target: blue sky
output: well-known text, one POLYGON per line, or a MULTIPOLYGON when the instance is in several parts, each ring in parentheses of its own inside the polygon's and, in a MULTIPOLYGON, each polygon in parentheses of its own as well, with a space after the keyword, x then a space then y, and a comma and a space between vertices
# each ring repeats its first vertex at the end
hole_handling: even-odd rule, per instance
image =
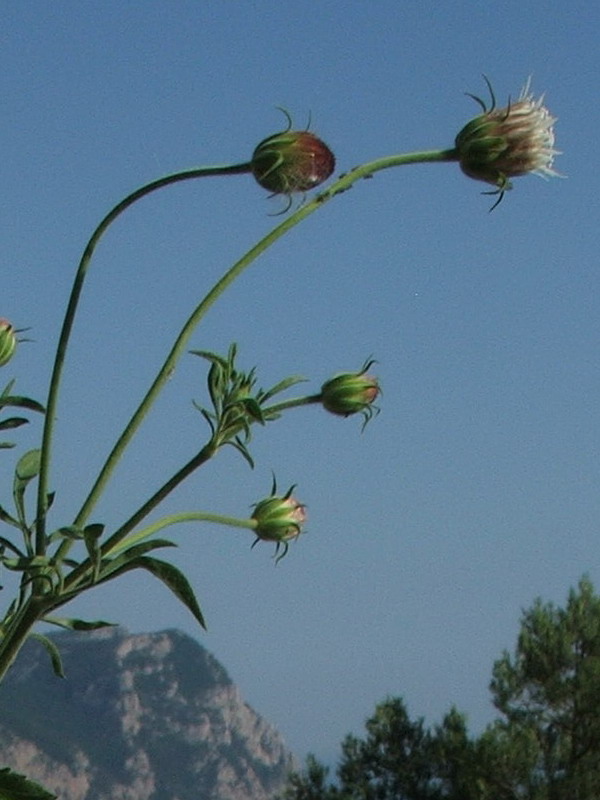
MULTIPOLYGON (((211 311, 193 337, 192 347, 222 352, 238 341, 241 367, 257 366, 261 386, 299 372, 312 392, 334 372, 357 369, 372 354, 382 384, 381 413, 361 435, 359 420, 333 418, 317 408, 295 410, 254 438, 255 471, 229 449, 167 501, 163 513, 199 509, 241 516, 270 489, 272 470, 283 488, 294 482, 310 516, 307 533, 276 568, 267 545, 250 550, 251 534, 208 526, 188 526, 171 533, 181 545, 172 559, 187 571, 209 623, 206 635, 158 582, 135 574, 73 602, 72 614, 121 622, 134 631, 178 627, 194 635, 223 662, 249 702, 279 727, 294 752, 332 759, 344 734, 356 730, 385 695, 403 695, 411 713, 434 724, 454 702, 477 731, 493 716, 487 687, 494 659, 515 642, 520 612, 539 595, 560 602, 584 572, 600 587, 598 559, 600 405, 597 150, 600 15, 594 3, 487 2, 155 2, 22 2, 0 7, 2 128, 1 316, 34 330, 2 377, 43 400, 60 326, 77 261, 93 228, 114 202, 159 175, 197 165, 245 161, 262 138, 284 127, 279 105, 324 138, 337 155, 337 174, 380 155, 451 146, 456 133, 479 109, 463 92, 485 95, 484 72, 502 102, 517 95, 529 75, 557 120, 558 168, 568 180, 516 179, 514 190, 491 215, 480 185, 449 164, 414 166, 381 173, 323 207, 265 254, 211 311)), ((51 483, 57 494, 52 526, 70 523, 108 452, 196 302, 227 267, 279 221, 270 216, 282 207, 246 175, 186 183, 146 198, 117 221, 98 250, 83 296, 63 382, 51 483)), ((191 400, 206 400, 203 363, 185 357, 93 517, 114 528, 204 442, 205 427, 191 400)), ((5 451, 2 504, 8 504, 14 455, 5 451)), ((37 446, 38 424, 17 433, 22 447, 37 446)))

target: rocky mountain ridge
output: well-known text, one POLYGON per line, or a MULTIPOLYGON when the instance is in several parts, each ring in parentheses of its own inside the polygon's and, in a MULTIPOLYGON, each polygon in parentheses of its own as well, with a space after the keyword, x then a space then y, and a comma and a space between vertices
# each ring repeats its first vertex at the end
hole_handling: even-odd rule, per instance
POLYGON ((38 781, 64 800, 269 800, 282 788, 294 761, 277 731, 248 706, 220 663, 194 639, 174 630, 145 634, 130 634, 118 627, 87 633, 64 632, 52 636, 63 657, 66 679, 56 678, 50 667, 45 649, 34 641, 28 643, 0 688, 0 762, 38 781))

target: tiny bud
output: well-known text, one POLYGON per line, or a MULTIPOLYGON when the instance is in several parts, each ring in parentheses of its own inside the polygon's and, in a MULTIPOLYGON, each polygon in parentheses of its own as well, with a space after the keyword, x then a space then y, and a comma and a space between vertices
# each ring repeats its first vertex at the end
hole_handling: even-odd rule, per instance
POLYGON ((257 523, 254 531, 258 539, 286 544, 300 535, 302 526, 306 520, 305 507, 289 493, 285 496, 272 495, 256 504, 252 517, 257 523))
POLYGON ((369 361, 360 372, 339 374, 322 385, 321 392, 321 400, 324 408, 331 413, 342 416, 349 416, 361 412, 365 417, 365 422, 369 420, 374 410, 373 404, 380 392, 380 388, 377 378, 366 373, 373 362, 369 361))
POLYGON ((14 353, 16 347, 17 341, 16 333, 14 328, 9 321, 3 318, 0 318, 0 366, 3 366, 10 361, 14 353))
POLYGON ((260 185, 272 193, 289 195, 295 192, 303 192, 314 188, 322 183, 332 174, 335 167, 335 157, 325 143, 309 131, 297 131, 287 130, 264 139, 256 148, 251 161, 253 175, 260 185))

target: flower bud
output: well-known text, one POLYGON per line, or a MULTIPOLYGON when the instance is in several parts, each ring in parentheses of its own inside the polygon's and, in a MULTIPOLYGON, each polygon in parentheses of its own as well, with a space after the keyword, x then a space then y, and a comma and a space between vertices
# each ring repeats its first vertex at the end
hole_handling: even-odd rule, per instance
POLYGON ((369 420, 374 411, 373 404, 380 392, 380 388, 377 378, 366 373, 373 363, 370 360, 360 372, 339 374, 323 384, 321 391, 321 402, 326 410, 336 415, 347 416, 361 412, 365 417, 365 422, 369 420))
POLYGON ((3 366, 10 361, 14 353, 17 343, 17 339, 15 330, 9 321, 3 318, 0 318, 0 366, 3 366))
POLYGON ((283 543, 287 547, 287 543, 301 534, 301 527, 306 521, 305 507, 290 494, 293 488, 284 496, 273 495, 257 503, 251 518, 255 520, 257 524, 254 531, 258 539, 275 542, 279 545, 283 543))
POLYGON ((303 192, 314 188, 326 180, 332 173, 335 167, 335 157, 325 143, 308 131, 297 131, 287 130, 266 138, 256 147, 251 160, 252 173, 259 184, 272 193, 289 195, 294 192, 303 192))
POLYGON ((543 105, 543 96, 535 100, 528 81, 517 101, 501 109, 495 109, 495 100, 492 92, 492 107, 488 110, 479 98, 473 97, 482 106, 484 113, 471 120, 460 132, 456 138, 455 145, 461 168, 469 177, 489 183, 497 187, 499 194, 511 188, 510 178, 532 173, 546 178, 559 175, 552 167, 554 158, 560 152, 554 149, 554 138, 553 125, 556 120, 543 105))

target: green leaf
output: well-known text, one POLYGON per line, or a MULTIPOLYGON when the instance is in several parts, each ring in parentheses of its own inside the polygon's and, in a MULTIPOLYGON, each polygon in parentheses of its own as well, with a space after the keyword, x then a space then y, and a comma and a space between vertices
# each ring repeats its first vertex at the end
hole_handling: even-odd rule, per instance
POLYGON ((21 558, 25 558, 25 555, 11 542, 6 537, 0 536, 0 545, 3 549, 7 549, 21 558))
POLYGON ((284 379, 278 383, 269 390, 261 394, 261 402, 265 402, 274 396, 299 383, 307 381, 303 376, 291 376, 285 379, 284 379))
POLYGON ((253 420, 262 424, 265 422, 260 405, 254 397, 248 397, 239 400, 238 403, 243 406, 245 411, 253 420))
POLYGON ((20 396, 1 395, 0 400, 0 408, 7 406, 8 407, 13 407, 24 408, 42 413, 46 412, 44 408, 40 403, 32 399, 20 396))
MULTIPOLYGON (((138 557, 152 550, 167 547, 177 547, 177 544, 169 540, 163 539, 153 539, 128 546, 128 539, 125 539, 115 547, 115 551, 119 554, 110 561, 103 564, 102 577, 123 566, 129 561, 138 557)), ((129 539, 135 540, 138 534, 135 533, 130 535, 129 539)))
POLYGON ((40 449, 35 449, 27 452, 20 458, 16 466, 13 487, 13 496, 20 520, 25 523, 24 495, 29 482, 38 475, 40 466, 40 449))
POLYGON ((10 515, 4 508, 0 506, 0 520, 4 522, 20 529, 19 522, 10 515))
POLYGON ((164 583, 181 602, 185 605, 202 627, 206 630, 206 624, 192 588, 187 579, 179 569, 167 562, 143 556, 129 561, 110 575, 108 579, 114 578, 119 574, 136 569, 145 569, 164 583))
POLYGON ((9 396, 13 386, 14 386, 16 379, 12 379, 7 385, 2 392, 0 396, 0 408, 2 404, 2 402, 5 398, 9 396))
POLYGON ((255 465, 253 460, 248 450, 243 442, 238 438, 234 439, 225 443, 233 447, 240 452, 249 465, 251 469, 254 469, 255 465))
POLYGON ((52 561, 49 557, 43 556, 26 556, 18 558, 4 558, 3 563, 6 568, 15 571, 27 571, 33 568, 36 569, 43 569, 52 566, 52 561))
POLYGON ((47 540, 48 544, 49 544, 57 540, 62 540, 66 539, 70 541, 78 541, 84 539, 84 532, 82 528, 74 526, 66 526, 54 531, 48 535, 47 540))
POLYGON ((15 473, 19 480, 28 482, 38 475, 40 464, 40 452, 38 448, 27 452, 21 457, 17 465, 15 473))
POLYGON ((28 424, 28 420, 24 418, 18 417, 10 417, 0 422, 0 430, 5 430, 17 428, 23 425, 28 424))
POLYGON ((94 621, 86 621, 78 619, 54 617, 47 616, 47 617, 42 618, 42 621, 68 630, 79 631, 87 631, 99 629, 105 627, 115 626, 118 623, 113 623, 100 620, 94 621))
POLYGON ((52 640, 41 634, 33 633, 29 636, 40 642, 45 648, 49 654, 54 672, 58 677, 65 678, 62 662, 59 650, 52 640))
POLYGON ((94 583, 98 582, 101 560, 101 549, 99 544, 99 540, 104 530, 105 525, 93 523, 87 526, 83 531, 83 536, 89 557, 94 569, 94 583))
POLYGON ((24 776, 11 770, 10 768, 0 768, 0 800, 56 800, 57 796, 49 792, 40 785, 29 780, 24 776))

